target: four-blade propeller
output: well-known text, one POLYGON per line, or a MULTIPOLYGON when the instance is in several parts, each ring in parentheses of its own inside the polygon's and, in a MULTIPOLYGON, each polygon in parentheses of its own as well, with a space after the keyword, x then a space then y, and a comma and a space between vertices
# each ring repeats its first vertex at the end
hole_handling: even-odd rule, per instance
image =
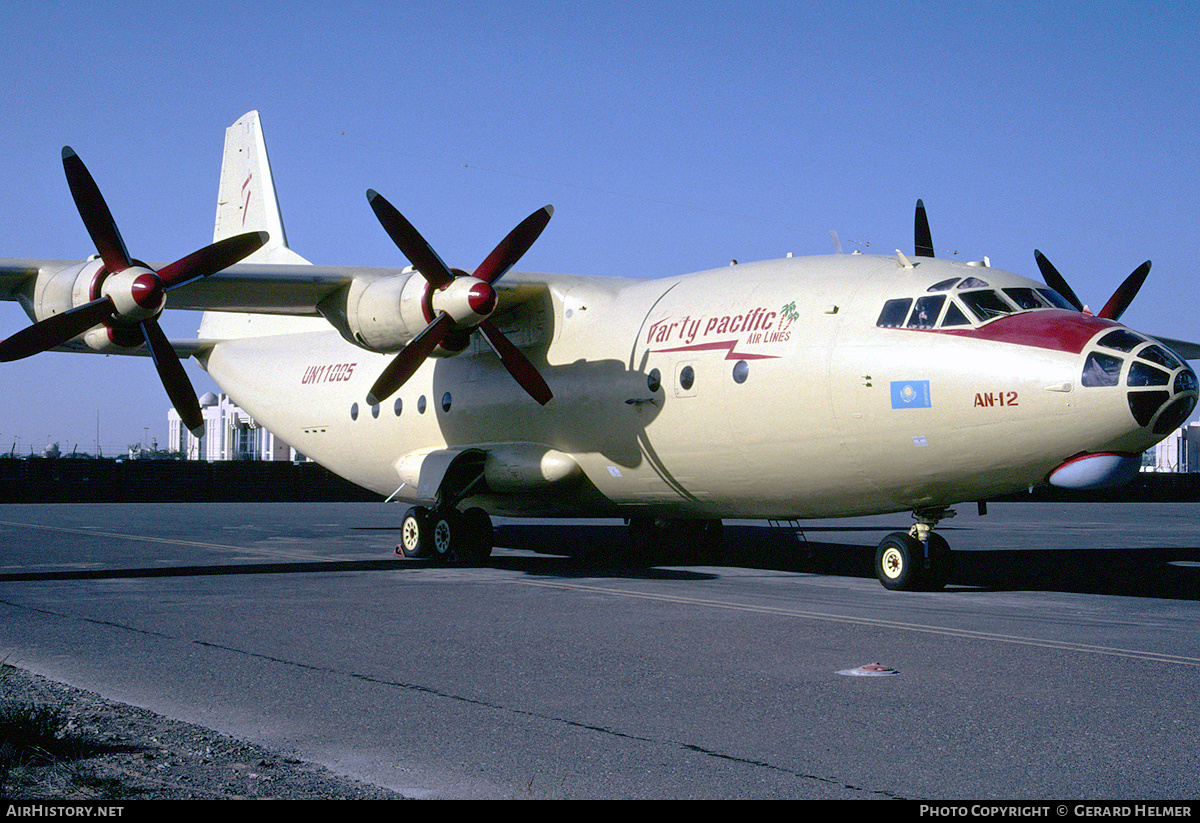
POLYGON ((427 283, 423 304, 429 324, 399 352, 371 387, 367 402, 374 404, 387 398, 401 387, 440 343, 457 350, 465 348, 469 336, 477 327, 500 357, 501 362, 520 386, 539 403, 545 406, 553 401, 552 392, 535 367, 488 318, 498 302, 492 284, 507 272, 539 237, 553 213, 553 207, 547 206, 533 213, 508 234, 471 275, 449 268, 408 220, 375 190, 367 190, 368 201, 385 230, 427 283))
MULTIPOLYGON (((1147 260, 1132 272, 1114 293, 1096 316, 1106 319, 1117 321, 1131 303, 1144 282, 1151 268, 1151 261, 1147 260)), ((1039 250, 1035 250, 1035 259, 1047 285, 1064 297, 1067 301, 1079 311, 1090 313, 1071 288, 1065 279, 1039 250)))
POLYGON ((101 191, 77 154, 69 147, 63 147, 62 158, 67 180, 78 210, 103 263, 104 278, 98 298, 39 321, 0 342, 0 361, 11 361, 52 349, 102 323, 114 329, 140 329, 169 398, 188 429, 199 437, 203 432, 203 415, 190 380, 157 320, 165 304, 165 295, 169 291, 233 265, 263 246, 269 238, 265 232, 247 233, 216 242, 156 271, 131 258, 101 191))

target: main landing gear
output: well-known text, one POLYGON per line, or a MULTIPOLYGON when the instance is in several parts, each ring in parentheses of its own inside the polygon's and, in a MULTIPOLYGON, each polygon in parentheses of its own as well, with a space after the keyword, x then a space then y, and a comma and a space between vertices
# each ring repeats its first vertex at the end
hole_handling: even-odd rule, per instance
POLYGON ((491 556, 493 545, 493 524, 487 512, 475 506, 461 511, 456 507, 482 484, 485 455, 482 451, 470 450, 458 455, 449 464, 439 487, 435 505, 431 508, 418 505, 408 509, 402 521, 400 542, 395 552, 409 558, 429 558, 446 563, 468 563, 481 562, 491 556))
POLYGON ((953 556, 947 541, 933 531, 939 520, 954 516, 955 512, 947 509, 919 509, 914 514, 918 522, 907 532, 895 532, 885 537, 875 552, 875 572, 882 585, 891 590, 939 590, 947 584, 953 567, 953 556))
POLYGON ((452 507, 430 509, 423 506, 414 506, 405 513, 401 528, 401 542, 397 547, 397 553, 409 558, 431 558, 444 563, 465 563, 480 562, 490 557, 493 547, 493 524, 487 512, 474 506, 461 512, 452 507))

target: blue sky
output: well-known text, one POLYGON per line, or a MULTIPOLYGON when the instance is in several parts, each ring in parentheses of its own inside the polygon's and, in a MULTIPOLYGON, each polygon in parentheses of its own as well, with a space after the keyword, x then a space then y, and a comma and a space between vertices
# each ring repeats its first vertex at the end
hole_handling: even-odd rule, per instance
MULTIPOLYGON (((1032 250, 1043 249, 1085 302, 1099 307, 1127 274, 1146 258, 1155 261, 1149 280, 1123 321, 1170 338, 1200 339, 1200 287, 1195 276, 1200 133, 1200 11, 1175 2, 997 3, 594 2, 206 3, 187 10, 174 3, 95 2, 78 9, 17 0, 6 8, 0 93, 7 122, 0 173, 0 256, 82 258, 93 251, 63 178, 59 149, 72 145, 94 174, 135 257, 174 260, 211 241, 224 129, 250 108, 261 112, 291 247, 314 262, 388 266, 405 263, 371 214, 363 192, 375 187, 411 219, 451 265, 472 269, 513 225, 546 202, 557 208, 549 228, 519 266, 526 270, 657 277, 716 267, 730 261, 830 252, 835 229, 846 251, 910 249, 914 201, 925 199, 939 256, 990 257, 994 266, 1037 277, 1032 250)), ((45 354, 0 368, 0 445, 95 448, 97 412, 105 451, 165 434, 168 402, 147 359, 45 354)), ((173 337, 193 334, 200 315, 178 312, 163 323, 173 337)), ((0 304, 0 335, 28 323, 14 303, 0 304)), ((199 393, 215 387, 195 365, 188 367, 199 393)))

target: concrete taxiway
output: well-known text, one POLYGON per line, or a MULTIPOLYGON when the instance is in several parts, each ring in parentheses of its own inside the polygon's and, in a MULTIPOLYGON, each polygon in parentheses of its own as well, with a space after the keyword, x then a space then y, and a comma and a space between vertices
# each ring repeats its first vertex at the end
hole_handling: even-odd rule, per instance
POLYGON ((392 557, 402 506, 363 504, 0 505, 0 652, 8 662, 127 703, 273 747, 419 798, 651 798, 1196 799, 1200 652, 1200 504, 994 504, 985 518, 969 507, 939 528, 956 552, 956 570, 945 592, 889 593, 871 576, 870 559, 882 535, 909 526, 907 514, 803 524, 807 545, 756 522, 727 525, 728 549, 719 563, 623 564, 624 529, 616 523, 498 520, 496 555, 484 568, 450 568, 392 557), (874 663, 894 674, 843 675, 874 663))

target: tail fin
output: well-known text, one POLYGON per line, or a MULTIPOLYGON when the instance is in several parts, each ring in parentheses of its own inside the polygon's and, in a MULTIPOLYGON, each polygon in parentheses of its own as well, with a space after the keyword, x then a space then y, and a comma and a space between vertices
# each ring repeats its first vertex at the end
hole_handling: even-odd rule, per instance
MULTIPOLYGON (((250 263, 289 265, 308 265, 307 261, 288 248, 257 110, 250 111, 227 129, 214 232, 214 242, 246 232, 265 231, 270 235, 269 242, 243 261, 250 263)), ((321 318, 252 314, 209 310, 203 313, 199 330, 200 339, 216 340, 329 329, 328 323, 321 318)), ((203 365, 208 354, 197 355, 203 365)))
POLYGON ((267 231, 270 236, 269 242, 244 261, 251 263, 303 264, 308 262, 288 248, 258 112, 250 111, 227 129, 214 232, 214 242, 249 231, 267 231))

